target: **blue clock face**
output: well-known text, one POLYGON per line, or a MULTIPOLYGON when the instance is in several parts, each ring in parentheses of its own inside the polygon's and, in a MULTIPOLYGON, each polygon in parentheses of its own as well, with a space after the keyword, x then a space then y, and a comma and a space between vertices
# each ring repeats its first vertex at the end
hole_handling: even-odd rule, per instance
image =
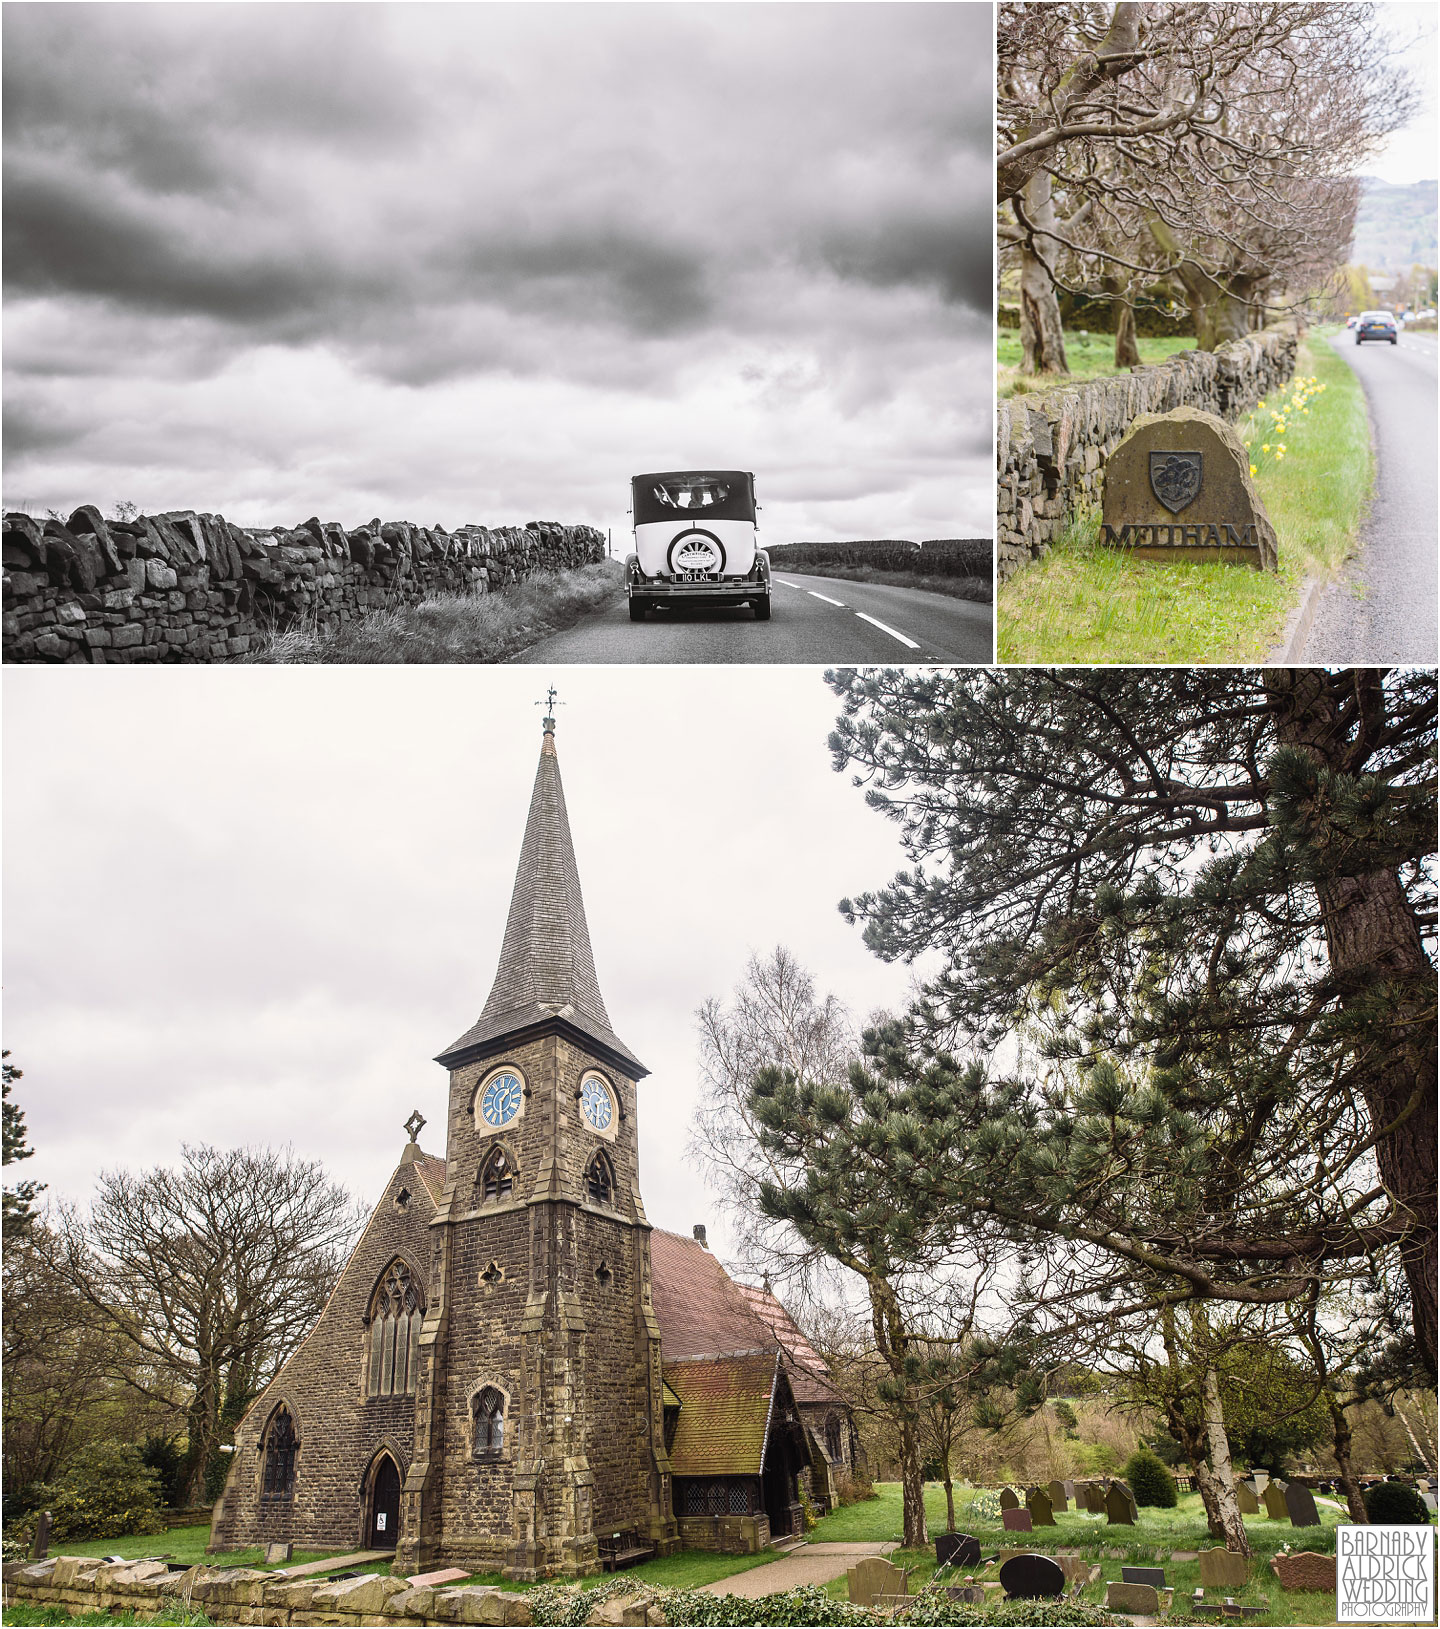
POLYGON ((480 1103, 480 1112, 483 1119, 492 1126, 498 1127, 507 1124, 516 1117, 520 1107, 522 1088, 519 1080, 514 1074, 502 1073, 490 1081, 483 1092, 480 1103))
POLYGON ((581 1098, 583 1111, 587 1120, 597 1129, 603 1130, 608 1127, 613 1117, 613 1106, 610 1094, 603 1082, 592 1076, 583 1081, 581 1098))

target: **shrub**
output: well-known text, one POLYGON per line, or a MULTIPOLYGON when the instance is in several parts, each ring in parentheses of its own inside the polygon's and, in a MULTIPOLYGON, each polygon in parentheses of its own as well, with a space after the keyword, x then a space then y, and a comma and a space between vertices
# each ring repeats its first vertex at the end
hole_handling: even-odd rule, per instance
POLYGON ((1078 1427, 1078 1419, 1072 1406, 1063 1399, 1056 1399, 1052 1404, 1053 1411, 1056 1419, 1067 1435, 1075 1434, 1078 1427))
POLYGON ((873 1483, 869 1476, 857 1468, 849 1471, 841 1471, 838 1478, 838 1492, 839 1502, 842 1506, 877 1498, 873 1483))
POLYGON ((678 1591, 665 1596, 660 1604, 669 1625, 763 1626, 780 1625, 812 1626, 849 1625, 879 1626, 887 1621, 879 1612, 829 1597, 819 1585, 804 1585, 788 1591, 753 1598, 715 1594, 699 1590, 678 1591))
MULTIPOLYGON (((141 1452, 135 1445, 110 1442, 90 1445, 83 1462, 71 1468, 59 1482, 34 1488, 33 1509, 48 1509, 52 1515, 51 1535, 54 1540, 117 1537, 132 1534, 157 1533, 165 1530, 159 1515, 159 1475, 142 1461, 141 1452)), ((24 1531, 34 1534, 34 1517, 25 1522, 24 1531)))
POLYGON ((1175 1480, 1163 1462, 1152 1449, 1140 1447, 1126 1463, 1123 1474, 1134 1495, 1137 1506, 1159 1508, 1175 1508, 1178 1501, 1178 1492, 1175 1480))
POLYGON ((1363 1497, 1366 1510, 1372 1524, 1407 1525, 1428 1524, 1430 1519, 1428 1511, 1418 1492, 1406 1484, 1394 1481, 1386 1481, 1365 1490, 1363 1497))

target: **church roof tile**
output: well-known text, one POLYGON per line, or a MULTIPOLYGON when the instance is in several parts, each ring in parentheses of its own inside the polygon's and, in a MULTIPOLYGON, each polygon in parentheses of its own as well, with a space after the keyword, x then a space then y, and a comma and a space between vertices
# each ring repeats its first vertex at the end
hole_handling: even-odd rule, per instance
POLYGON ((670 1455, 672 1470, 676 1476, 755 1475, 760 1473, 776 1380, 777 1358, 775 1354, 761 1353, 665 1364, 665 1378, 682 1400, 670 1455))

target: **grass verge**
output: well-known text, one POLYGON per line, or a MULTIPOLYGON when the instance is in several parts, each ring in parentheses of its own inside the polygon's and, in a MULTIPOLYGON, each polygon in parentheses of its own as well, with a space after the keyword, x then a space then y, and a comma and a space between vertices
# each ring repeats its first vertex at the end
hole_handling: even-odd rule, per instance
POLYGON ((978 603, 989 603, 993 599, 992 582, 988 579, 969 577, 952 578, 901 572, 890 572, 867 566, 827 566, 821 567, 774 568, 777 574, 783 573, 897 586, 916 589, 978 603))
MULTIPOLYGON (((1198 1560, 1175 1560, 1173 1553, 1209 1549, 1216 1541, 1209 1536, 1200 1497, 1183 1493, 1175 1510, 1142 1509, 1135 1528, 1110 1526, 1105 1518, 1071 1510, 1056 1515, 1056 1528, 1036 1530, 1028 1541, 1042 1554, 1066 1547, 1101 1565, 1101 1578, 1082 1593, 1083 1603, 1096 1606, 1103 1603, 1106 1583, 1120 1580, 1125 1565, 1161 1565, 1173 1590, 1172 1613, 1183 1614, 1200 1582, 1198 1560)), ((1237 1602, 1262 1608, 1252 1622, 1262 1625, 1332 1625, 1337 1609, 1332 1593, 1284 1592, 1269 1567, 1269 1559, 1283 1546, 1329 1554, 1334 1551, 1334 1528, 1344 1515, 1337 1507, 1320 1503, 1321 1527, 1302 1529, 1261 1516, 1245 1518, 1253 1554, 1246 1588, 1232 1592, 1237 1602)), ((902 1509, 899 1484, 876 1484, 876 1497, 822 1518, 810 1535, 812 1541, 885 1541, 901 1537, 902 1509)), ((1006 1533, 998 1521, 979 1518, 969 1509, 973 1491, 956 1489, 956 1527, 979 1538, 983 1555, 1016 1546, 1023 1536, 1006 1533)), ((898 1550, 889 1556, 894 1564, 910 1569, 909 1592, 916 1593, 935 1573, 934 1551, 898 1550)), ((925 1490, 927 1520, 932 1538, 947 1528, 942 1486, 928 1483, 925 1490)), ((847 1598, 844 1575, 826 1585, 827 1594, 838 1599, 847 1598)))
POLYGON ((1098 543, 1100 520, 1096 513, 1072 515, 1062 537, 1040 561, 1017 572, 1000 590, 997 603, 998 651, 1002 662, 1198 662, 1263 660, 1279 640, 1307 575, 1333 576, 1352 547, 1373 485, 1374 463, 1362 389, 1354 373, 1316 330, 1302 346, 1296 374, 1324 388, 1306 392, 1306 404, 1285 421, 1285 457, 1259 453, 1273 433, 1272 402, 1235 426, 1261 460, 1255 480, 1279 538, 1280 571, 1276 575, 1218 564, 1175 565, 1137 560, 1098 543))
POLYGON ((621 561, 608 560, 578 568, 538 575, 502 591, 481 596, 440 595, 410 606, 371 613, 328 634, 296 628, 272 636, 257 650, 238 660, 270 664, 333 663, 500 663, 554 633, 570 627, 586 615, 617 599, 624 588, 624 567, 621 561))
MULTIPOLYGON (((1085 380, 1127 373, 1130 369, 1116 367, 1114 360, 1114 335, 1095 333, 1082 337, 1078 331, 1066 330, 1064 335, 1067 361, 1071 371, 1065 375, 1025 375, 1020 372, 1021 350, 1018 330, 1000 330, 997 342, 998 394, 1003 398, 1019 394, 1066 387, 1085 380)), ((1158 363, 1179 351, 1196 348, 1194 337, 1141 337, 1137 344, 1144 364, 1158 363)))

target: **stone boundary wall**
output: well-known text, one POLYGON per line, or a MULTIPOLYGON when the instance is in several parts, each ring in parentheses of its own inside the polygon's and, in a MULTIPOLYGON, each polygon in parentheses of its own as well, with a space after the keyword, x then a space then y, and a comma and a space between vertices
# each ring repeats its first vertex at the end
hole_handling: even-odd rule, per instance
POLYGON ((1137 416, 1191 406, 1233 421, 1290 380, 1296 365, 1298 338, 1295 326, 1284 323, 1230 342, 1211 353, 1183 351, 1158 364, 1133 368, 1128 374, 1001 400, 997 404, 997 579, 1002 582, 1029 561, 1039 559, 1061 533, 1068 513, 1100 506, 1102 468, 1137 416))
POLYGON ((106 1563, 94 1558, 58 1557, 43 1561, 8 1563, 3 1568, 5 1605, 17 1600, 61 1607, 73 1614, 105 1611, 152 1614, 177 1599, 221 1624, 312 1625, 394 1625, 414 1629, 423 1624, 529 1625, 533 1619, 525 1594, 488 1587, 446 1587, 412 1586, 402 1579, 373 1575, 335 1581, 284 1578, 258 1568, 195 1566, 174 1573, 161 1561, 106 1563))
POLYGON ((299 626, 324 631, 373 610, 415 603, 438 591, 483 595, 542 573, 597 562, 605 557, 605 536, 594 528, 533 521, 522 527, 467 526, 455 531, 377 520, 351 530, 313 518, 294 528, 241 528, 217 515, 180 511, 109 522, 88 504, 63 521, 7 512, 3 528, 4 655, 11 662, 187 662, 224 660, 248 652, 264 634, 299 626))

